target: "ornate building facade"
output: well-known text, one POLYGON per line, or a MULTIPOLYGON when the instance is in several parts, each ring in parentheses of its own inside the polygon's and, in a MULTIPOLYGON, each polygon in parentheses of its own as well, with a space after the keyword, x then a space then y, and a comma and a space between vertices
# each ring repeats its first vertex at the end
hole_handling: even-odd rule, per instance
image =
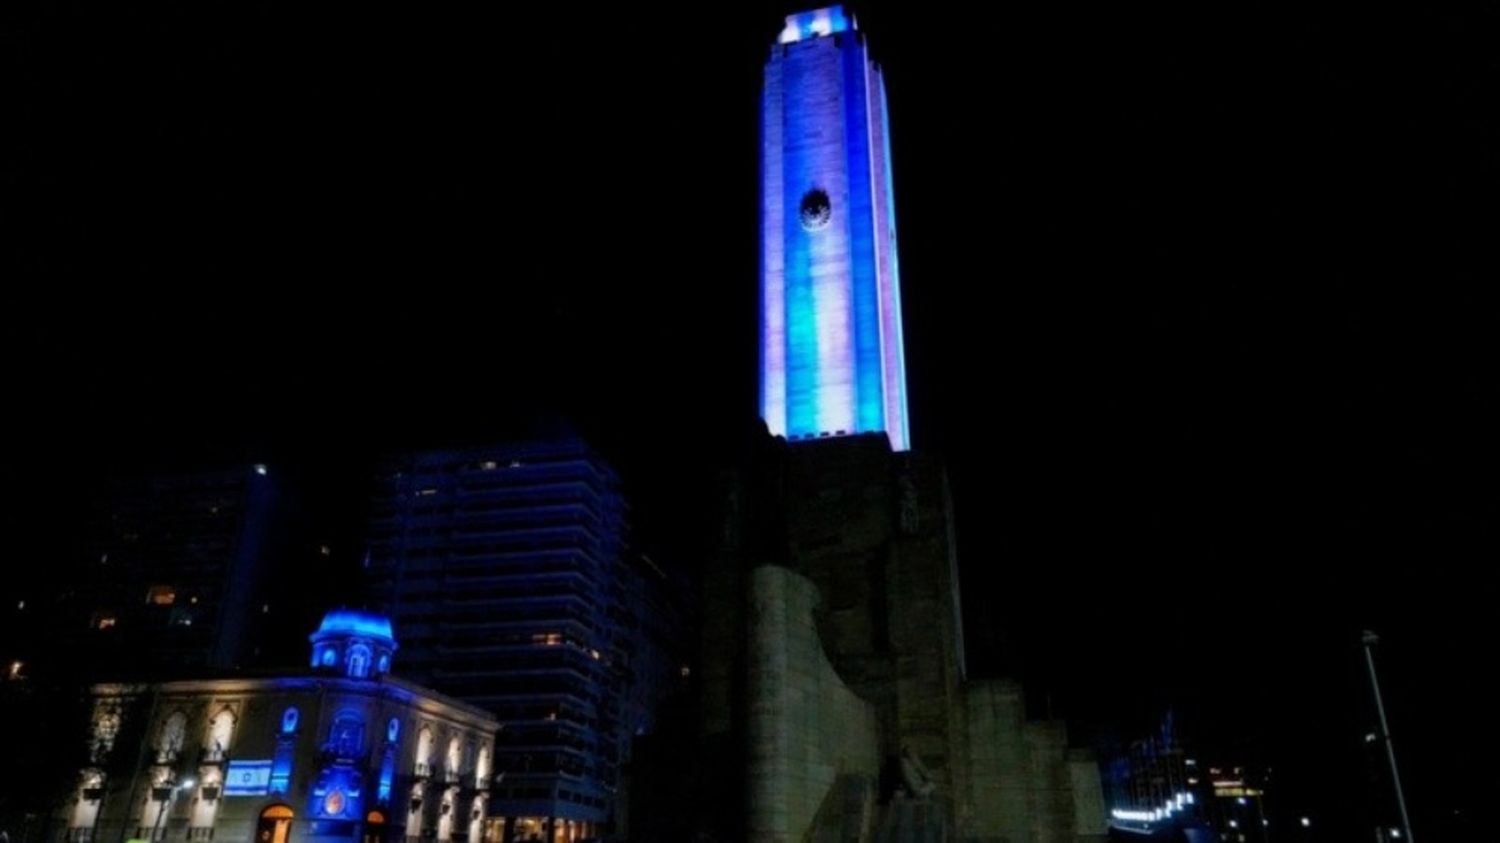
POLYGON ((86 765, 63 811, 66 843, 123 843, 130 840, 289 843, 319 840, 425 840, 479 843, 485 832, 486 803, 492 782, 496 721, 481 710, 390 675, 396 644, 388 619, 362 612, 330 611, 311 638, 312 656, 309 670, 275 677, 182 680, 150 684, 103 684, 92 688, 92 724, 86 765))

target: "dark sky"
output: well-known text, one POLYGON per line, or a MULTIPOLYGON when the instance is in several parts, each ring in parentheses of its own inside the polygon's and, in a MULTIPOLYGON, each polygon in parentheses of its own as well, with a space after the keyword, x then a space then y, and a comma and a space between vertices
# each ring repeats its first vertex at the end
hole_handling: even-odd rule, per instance
MULTIPOLYGON (((1288 804, 1354 823, 1366 800, 1368 699, 1357 642, 1360 628, 1379 628, 1390 711, 1425 836, 1443 839, 1455 808, 1481 807, 1500 784, 1486 688, 1495 601, 1497 418, 1493 237, 1500 154, 1498 12, 1256 11, 1240 7, 989 10, 889 2, 855 5, 889 82, 915 440, 950 459, 975 670, 1018 670, 1087 734, 1134 736, 1170 708, 1203 752, 1274 764, 1288 804)), ((391 449, 488 440, 538 412, 569 416, 617 462, 631 487, 643 544, 690 565, 703 491, 755 420, 758 74, 784 9, 773 3, 443 11, 418 4, 244 4, 48 4, 4 11, 0 38, 20 94, 7 108, 3 172, 10 278, 3 336, 11 436, 6 530, 25 537, 12 569, 42 558, 87 481, 114 472, 259 459, 306 478, 334 512, 355 511, 370 455, 391 449)))

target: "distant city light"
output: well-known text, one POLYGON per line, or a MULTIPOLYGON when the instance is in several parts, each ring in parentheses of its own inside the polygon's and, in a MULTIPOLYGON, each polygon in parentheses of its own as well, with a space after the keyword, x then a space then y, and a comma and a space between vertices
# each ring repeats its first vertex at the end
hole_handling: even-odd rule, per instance
POLYGON ((1231 819, 1228 824, 1231 829, 1238 829, 1239 827, 1238 821, 1231 819))
POLYGON ((1237 804, 1242 806, 1247 805, 1247 799, 1244 797, 1237 797, 1237 804))
POLYGON ((1374 732, 1365 734, 1365 741, 1368 743, 1372 743, 1377 740, 1377 736, 1374 732))
POLYGON ((1302 817, 1300 820, 1300 825, 1305 828, 1310 827, 1311 823, 1310 818, 1306 817, 1302 817))
POLYGON ((181 789, 191 789, 197 783, 193 778, 189 777, 182 782, 180 786, 181 789))
POLYGON ((1393 828, 1389 830, 1389 835, 1391 839, 1401 839, 1402 837, 1401 830, 1397 828, 1393 828))
POLYGON ((254 467, 254 471, 259 475, 263 476, 267 475, 268 471, 267 467, 263 464, 256 464, 254 467))

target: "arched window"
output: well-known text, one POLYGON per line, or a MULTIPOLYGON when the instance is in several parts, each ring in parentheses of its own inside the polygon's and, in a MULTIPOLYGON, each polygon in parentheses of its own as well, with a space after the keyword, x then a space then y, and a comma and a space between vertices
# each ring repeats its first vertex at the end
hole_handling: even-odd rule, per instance
POLYGON ((424 767, 432 762, 434 738, 430 728, 425 726, 419 730, 415 762, 424 767))
POLYGON ((490 774, 490 749, 486 744, 479 748, 475 769, 475 773, 476 785, 482 787, 486 782, 490 774))
POLYGON ((322 652, 320 659, 322 666, 327 667, 334 667, 337 663, 337 653, 334 647, 327 647, 322 652))
POLYGON ((328 747, 341 758, 357 758, 361 753, 363 738, 363 721, 355 711, 343 711, 336 716, 329 736, 328 747))
POLYGON ((371 657, 371 653, 368 647, 360 644, 349 647, 347 662, 347 672, 350 677, 359 678, 364 678, 368 675, 371 657))
POLYGON ((299 720, 299 710, 294 706, 286 709, 283 714, 282 719, 281 730, 283 734, 291 734, 296 732, 299 720))
POLYGON ((233 712, 226 707, 213 717, 209 725, 206 746, 210 760, 218 761, 223 759, 229 748, 231 742, 235 720, 233 712))
POLYGON ((387 742, 393 744, 398 741, 400 732, 400 723, 399 718, 393 717, 388 721, 387 728, 387 742))
POLYGON ((160 734, 157 746, 159 763, 169 763, 176 760, 185 742, 187 722, 187 715, 181 711, 174 711, 165 721, 160 734))
POLYGON ((461 769, 460 740, 455 736, 450 738, 448 745, 445 761, 447 771, 455 774, 461 769))

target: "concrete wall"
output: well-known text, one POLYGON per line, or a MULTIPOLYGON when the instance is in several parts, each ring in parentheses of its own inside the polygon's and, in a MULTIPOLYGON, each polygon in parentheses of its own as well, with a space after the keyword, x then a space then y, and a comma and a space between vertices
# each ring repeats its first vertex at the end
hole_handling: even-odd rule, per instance
POLYGON ((877 777, 879 764, 875 709, 846 688, 827 660, 813 620, 820 594, 811 581, 783 567, 763 566, 750 571, 747 600, 749 716, 747 726, 748 755, 746 839, 773 841, 801 841, 810 834, 815 816, 826 798, 839 798, 832 787, 839 775, 877 777))
POLYGON ((1066 730, 1061 721, 1027 721, 1022 688, 1018 682, 997 680, 971 683, 966 688, 970 770, 968 804, 960 830, 960 838, 997 843, 1072 843, 1097 837, 1105 833, 1104 807, 1097 763, 1087 753, 1069 750, 1066 730))

